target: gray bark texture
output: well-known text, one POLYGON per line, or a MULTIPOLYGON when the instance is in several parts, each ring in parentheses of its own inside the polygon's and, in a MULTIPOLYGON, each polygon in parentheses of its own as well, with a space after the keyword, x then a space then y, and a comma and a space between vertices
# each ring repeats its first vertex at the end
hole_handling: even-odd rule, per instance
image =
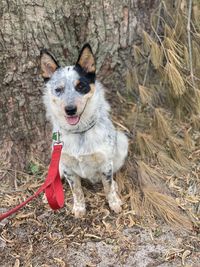
POLYGON ((0 125, 0 167, 23 169, 32 156, 38 158, 42 161, 48 161, 49 157, 51 137, 50 128, 45 118, 45 113, 42 101, 42 88, 43 84, 38 64, 40 49, 47 48, 57 57, 62 65, 72 65, 77 58, 79 49, 86 42, 90 42, 97 59, 98 78, 110 89, 125 91, 125 75, 128 69, 134 65, 133 50, 133 45, 141 42, 140 35, 142 29, 149 30, 150 13, 156 8, 156 0, 76 0, 0 0, 0 125))

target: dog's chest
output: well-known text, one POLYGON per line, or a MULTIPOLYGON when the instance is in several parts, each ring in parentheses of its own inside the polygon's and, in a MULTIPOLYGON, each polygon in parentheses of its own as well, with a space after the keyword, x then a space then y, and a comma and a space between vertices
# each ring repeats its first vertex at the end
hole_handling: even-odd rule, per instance
POLYGON ((71 171, 83 178, 87 178, 91 180, 98 176, 98 173, 102 173, 104 167, 107 162, 112 158, 114 146, 114 133, 111 128, 109 130, 105 128, 104 129, 96 127, 86 133, 82 135, 78 135, 72 134, 63 136, 64 147, 63 148, 61 158, 62 165, 63 165, 71 171))
POLYGON ((89 179, 94 177, 96 173, 100 172, 102 165, 105 163, 106 159, 105 155, 103 153, 99 152, 94 153, 90 154, 80 155, 70 155, 65 152, 63 152, 61 156, 61 160, 63 165, 64 165, 78 175, 83 178, 87 178, 89 179))

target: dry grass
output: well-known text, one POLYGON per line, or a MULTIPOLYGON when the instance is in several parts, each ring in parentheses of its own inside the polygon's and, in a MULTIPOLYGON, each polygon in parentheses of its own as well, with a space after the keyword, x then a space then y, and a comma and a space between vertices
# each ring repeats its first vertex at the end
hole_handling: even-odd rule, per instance
POLYGON ((180 73, 176 67, 172 63, 168 62, 165 67, 166 81, 167 83, 169 80, 169 88, 171 89, 171 93, 175 96, 173 97, 179 97, 183 95, 186 89, 184 81, 180 73))
POLYGON ((154 113, 152 127, 152 132, 153 136, 156 140, 160 140, 162 142, 165 140, 169 138, 173 135, 171 127, 170 122, 169 116, 161 109, 160 108, 155 108, 154 111, 154 113))

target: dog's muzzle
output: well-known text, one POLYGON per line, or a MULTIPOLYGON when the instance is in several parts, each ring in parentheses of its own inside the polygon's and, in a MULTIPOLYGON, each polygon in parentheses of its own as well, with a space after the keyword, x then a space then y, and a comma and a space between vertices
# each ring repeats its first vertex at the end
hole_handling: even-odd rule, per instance
POLYGON ((76 115, 77 109, 77 107, 72 105, 68 106, 65 107, 65 112, 67 116, 65 116, 68 124, 72 125, 76 125, 79 121, 80 120, 80 116, 76 115))
POLYGON ((68 116, 72 116, 76 114, 77 110, 77 107, 72 105, 68 106, 66 106, 65 109, 65 111, 68 116))

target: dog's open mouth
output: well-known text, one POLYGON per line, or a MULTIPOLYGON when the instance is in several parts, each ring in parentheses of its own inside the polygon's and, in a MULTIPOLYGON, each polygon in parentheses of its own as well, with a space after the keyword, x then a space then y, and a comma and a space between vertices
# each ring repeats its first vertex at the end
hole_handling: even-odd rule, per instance
POLYGON ((74 116, 66 116, 66 121, 67 119, 68 124, 72 125, 76 125, 79 121, 80 120, 80 116, 76 115, 74 116))
POLYGON ((66 116, 65 117, 66 119, 68 124, 73 125, 79 124, 77 123, 79 122, 81 117, 84 112, 87 105, 87 102, 89 101, 87 101, 82 112, 80 112, 82 113, 78 115, 66 116))

